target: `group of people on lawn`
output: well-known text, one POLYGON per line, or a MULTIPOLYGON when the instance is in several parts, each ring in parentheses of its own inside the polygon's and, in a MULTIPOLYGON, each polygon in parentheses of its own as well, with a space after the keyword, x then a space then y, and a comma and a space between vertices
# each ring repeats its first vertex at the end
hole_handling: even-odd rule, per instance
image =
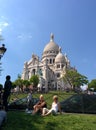
POLYGON ((40 112, 42 116, 46 116, 51 114, 56 115, 58 111, 59 111, 61 115, 61 110, 60 103, 58 101, 58 96, 56 95, 53 96, 53 100, 52 105, 50 109, 47 108, 47 104, 45 100, 44 99, 43 95, 40 95, 40 99, 38 103, 37 104, 33 106, 33 110, 34 109, 32 113, 33 115, 37 113, 38 112, 40 112))
MULTIPOLYGON (((49 109, 47 108, 47 104, 45 100, 44 99, 43 95, 40 95, 39 99, 40 97, 40 99, 38 103, 33 106, 33 112, 32 113, 33 115, 39 112, 43 115, 41 116, 46 116, 51 114, 51 112, 54 116, 58 111, 61 113, 60 103, 58 101, 58 96, 56 95, 53 96, 53 100, 52 104, 51 109, 49 109)), ((11 78, 9 74, 8 76, 7 74, 6 79, 4 86, 4 91, 2 96, 2 93, 0 93, 0 107, 4 107, 2 108, 6 111, 8 111, 8 99, 10 96, 12 86, 12 82, 10 80, 11 78)), ((29 106, 31 103, 30 102, 32 97, 32 93, 30 93, 28 94, 28 98, 29 106)))

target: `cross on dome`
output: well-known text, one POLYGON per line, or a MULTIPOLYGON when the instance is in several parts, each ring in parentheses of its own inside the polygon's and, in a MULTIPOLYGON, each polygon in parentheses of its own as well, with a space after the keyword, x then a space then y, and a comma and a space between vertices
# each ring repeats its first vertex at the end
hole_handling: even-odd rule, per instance
POLYGON ((59 47, 59 53, 61 53, 61 47, 59 47))
POLYGON ((54 41, 54 34, 52 32, 50 36, 50 41, 54 41))

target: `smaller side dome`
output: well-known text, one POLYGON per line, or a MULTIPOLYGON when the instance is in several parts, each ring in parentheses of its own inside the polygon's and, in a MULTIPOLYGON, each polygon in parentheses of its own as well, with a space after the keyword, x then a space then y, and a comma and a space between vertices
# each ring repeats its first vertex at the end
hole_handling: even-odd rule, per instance
POLYGON ((61 53, 61 48, 59 48, 59 52, 56 57, 55 59, 55 63, 65 63, 66 62, 65 59, 64 55, 61 53))

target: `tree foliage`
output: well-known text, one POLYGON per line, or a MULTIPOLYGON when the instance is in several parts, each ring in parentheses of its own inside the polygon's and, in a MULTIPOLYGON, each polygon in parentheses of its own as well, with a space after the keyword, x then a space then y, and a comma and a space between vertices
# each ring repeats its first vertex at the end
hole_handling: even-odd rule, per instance
POLYGON ((88 85, 89 90, 90 88, 94 88, 96 91, 96 79, 93 79, 88 85))
POLYGON ((4 87, 2 86, 4 85, 0 84, 0 90, 4 87))
POLYGON ((15 82, 16 86, 20 86, 19 87, 23 86, 23 80, 22 79, 19 79, 15 80, 15 82))
POLYGON ((24 84, 27 88, 30 84, 30 81, 28 80, 23 80, 23 86, 24 84))
POLYGON ((21 74, 18 74, 17 77, 19 79, 21 79, 21 74))
POLYGON ((20 76, 19 78, 18 76, 18 80, 17 78, 14 82, 15 85, 20 87, 23 92, 23 81, 20 76))
POLYGON ((73 89, 75 87, 80 87, 80 86, 88 83, 88 80, 86 76, 82 75, 76 71, 74 70, 69 70, 67 69, 65 74, 63 78, 64 78, 64 81, 69 83, 73 89))
POLYGON ((38 75, 33 75, 30 79, 30 83, 34 84, 33 85, 33 87, 37 87, 38 83, 39 83, 39 79, 38 75))
POLYGON ((15 88, 16 86, 15 80, 13 83, 12 81, 12 88, 15 88))

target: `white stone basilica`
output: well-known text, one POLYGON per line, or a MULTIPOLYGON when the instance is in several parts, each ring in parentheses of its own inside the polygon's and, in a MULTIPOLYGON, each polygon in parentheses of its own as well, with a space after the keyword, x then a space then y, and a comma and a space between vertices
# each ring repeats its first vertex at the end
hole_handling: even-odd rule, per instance
POLYGON ((63 90, 69 87, 70 89, 70 85, 68 83, 64 83, 62 76, 64 75, 66 68, 65 70, 66 66, 68 69, 72 69, 71 65, 70 67, 70 63, 69 59, 68 59, 66 54, 63 55, 61 51, 61 49, 54 41, 54 36, 52 33, 50 37, 50 42, 46 45, 43 51, 43 52, 42 56, 41 61, 38 56, 33 54, 31 59, 28 61, 24 63, 24 67, 22 75, 22 79, 25 80, 25 79, 29 80, 30 79, 32 75, 39 75, 39 80, 40 78, 38 86, 40 89, 45 88, 46 92, 47 91, 50 89, 58 89, 56 90, 60 89, 63 90))

